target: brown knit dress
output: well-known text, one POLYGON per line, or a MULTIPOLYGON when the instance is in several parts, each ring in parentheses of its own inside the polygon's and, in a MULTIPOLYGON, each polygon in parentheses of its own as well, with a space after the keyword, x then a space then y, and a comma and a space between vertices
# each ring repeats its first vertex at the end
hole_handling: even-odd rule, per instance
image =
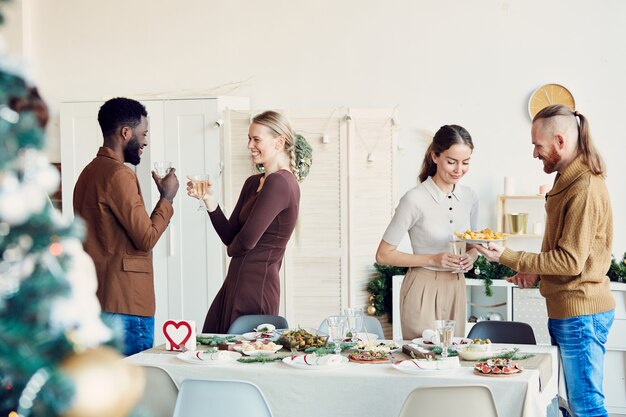
POLYGON ((288 241, 295 227, 299 208, 300 194, 299 186, 292 172, 285 170, 280 170, 267 176, 261 190, 257 192, 263 174, 251 176, 247 179, 231 216, 228 220, 219 207, 214 212, 209 213, 212 224, 223 242, 228 247, 227 252, 231 259, 225 280, 208 311, 203 328, 203 333, 226 333, 231 323, 241 315, 254 314, 263 314, 278 315, 280 300, 280 289, 279 272, 288 241))

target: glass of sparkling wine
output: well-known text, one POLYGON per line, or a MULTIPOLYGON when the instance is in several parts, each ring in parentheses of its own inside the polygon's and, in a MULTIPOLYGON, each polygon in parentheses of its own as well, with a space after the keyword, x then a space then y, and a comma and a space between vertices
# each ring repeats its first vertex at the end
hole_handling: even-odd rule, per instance
POLYGON ((341 347, 340 345, 345 335, 347 322, 345 316, 331 316, 326 319, 328 324, 328 328, 329 338, 334 344, 334 354, 341 354, 341 347))
POLYGON ((199 200, 199 204, 198 211, 203 210, 207 210, 203 203, 203 199, 206 195, 208 191, 209 185, 209 174, 198 174, 196 175, 191 175, 190 178, 195 192, 199 200))
MULTIPOLYGON (((466 254, 466 241, 460 240, 457 236, 453 235, 449 237, 449 253, 459 256, 466 254)), ((461 269, 457 269, 450 272, 454 273, 458 273, 465 272, 461 269)))
POLYGON ((441 356, 446 359, 448 355, 448 348, 451 344, 454 333, 455 325, 455 321, 451 320, 435 320, 434 324, 442 351, 441 356))
POLYGON ((355 343, 358 339, 358 333, 363 326, 364 316, 364 312, 363 308, 345 308, 344 313, 347 319, 347 328, 351 335, 351 341, 355 343))

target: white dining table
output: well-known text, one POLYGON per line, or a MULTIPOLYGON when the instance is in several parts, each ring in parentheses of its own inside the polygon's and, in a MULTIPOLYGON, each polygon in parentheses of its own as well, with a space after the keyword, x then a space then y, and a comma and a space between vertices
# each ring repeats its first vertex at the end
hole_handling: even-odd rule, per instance
MULTIPOLYGON (((406 374, 395 369, 389 364, 363 364, 351 362, 336 368, 309 370, 294 368, 281 362, 261 363, 240 363, 235 361, 209 365, 197 365, 181 361, 175 353, 156 348, 133 355, 123 360, 133 364, 160 367, 167 371, 178 385, 185 379, 216 379, 249 381, 259 386, 264 394, 275 417, 317 417, 321 415, 338 416, 381 417, 397 417, 406 398, 413 389, 424 386, 483 384, 489 386, 493 394, 499 415, 507 417, 545 417, 549 406, 558 393, 558 357, 557 348, 552 346, 516 345, 523 353, 549 354, 549 372, 544 372, 541 386, 538 369, 527 369, 516 375, 504 377, 485 377, 474 374, 472 367, 462 367, 442 372, 433 372, 421 374, 406 374)), ((495 348, 513 347, 509 345, 494 345, 495 348)))

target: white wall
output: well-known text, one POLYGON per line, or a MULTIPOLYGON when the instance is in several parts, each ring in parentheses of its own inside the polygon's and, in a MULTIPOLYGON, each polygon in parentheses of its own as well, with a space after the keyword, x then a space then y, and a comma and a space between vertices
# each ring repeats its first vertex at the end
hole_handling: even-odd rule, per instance
MULTIPOLYGON (((567 86, 576 98, 578 110, 589 117, 596 142, 609 165, 608 185, 612 194, 615 220, 614 253, 619 256, 626 250, 626 196, 626 177, 622 172, 625 135, 620 123, 626 116, 626 26, 626 2, 618 0, 575 0, 479 1, 269 0, 265 1, 227 0, 53 0, 21 0, 29 5, 24 19, 31 30, 27 47, 32 53, 35 75, 43 95, 56 111, 60 102, 123 95, 188 90, 196 93, 230 82, 242 82, 234 94, 251 97, 252 108, 285 108, 332 109, 338 106, 391 107, 399 104, 400 141, 398 190, 402 193, 413 186, 428 138, 442 124, 455 123, 465 126, 474 137, 476 148, 471 171, 463 182, 477 190, 482 200, 480 226, 495 226, 495 197, 502 192, 503 176, 516 176, 519 194, 534 194, 541 183, 552 183, 552 176, 543 175, 541 162, 532 159, 527 104, 530 93, 543 83, 554 82, 567 86)), ((50 127, 50 158, 59 159, 57 113, 50 127)))

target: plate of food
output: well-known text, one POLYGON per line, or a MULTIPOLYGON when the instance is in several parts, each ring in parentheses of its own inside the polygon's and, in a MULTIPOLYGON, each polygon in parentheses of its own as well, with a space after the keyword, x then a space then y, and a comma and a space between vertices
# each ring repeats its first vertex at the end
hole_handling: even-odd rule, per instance
POLYGON ((246 355, 251 356, 270 355, 274 354, 284 346, 269 341, 258 340, 250 343, 244 343, 240 346, 239 346, 234 349, 246 355))
MULTIPOLYGON (((413 343, 424 348, 431 349, 440 345, 432 340, 427 340, 423 338, 417 338, 410 341, 413 343)), ((462 346, 470 344, 472 341, 472 339, 457 337, 453 337, 450 347, 462 346)))
POLYGON ((520 373, 525 369, 522 365, 509 359, 495 358, 497 359, 490 359, 485 362, 477 362, 474 366, 474 373, 479 376, 500 377, 512 376, 520 373))
POLYGON ((377 364, 390 363, 389 352, 379 351, 355 351, 348 354, 348 360, 351 362, 361 363, 368 364, 377 364))
POLYGON ((278 336, 275 331, 275 326, 271 324, 261 324, 255 328, 253 332, 248 332, 243 334, 242 337, 243 339, 252 341, 259 340, 276 340, 277 336, 278 336))
POLYGON ((380 340, 362 341, 360 340, 356 342, 355 349, 360 352, 369 351, 377 352, 378 351, 388 353, 392 353, 397 351, 401 349, 401 346, 394 341, 384 341, 386 340, 378 341, 380 340))
POLYGON ((314 329, 308 329, 300 328, 293 330, 286 330, 280 334, 279 341, 286 349, 304 350, 310 348, 325 347, 329 336, 314 329))
POLYGON ((314 353, 309 354, 288 356, 282 359, 282 362, 287 365, 298 369, 307 370, 324 370, 335 369, 342 366, 348 362, 348 358, 344 357, 345 356, 331 354, 331 355, 318 356, 314 353))
POLYGON ((454 232, 454 235, 461 240, 471 244, 486 244, 490 242, 502 242, 507 239, 507 235, 502 232, 493 232, 490 228, 486 228, 479 231, 475 231, 467 230, 462 233, 454 232))
POLYGON ((451 371, 460 367, 460 363, 457 357, 447 357, 449 358, 436 360, 422 359, 415 359, 403 360, 393 363, 392 367, 397 370, 404 373, 425 375, 432 374, 439 374, 445 372, 451 371))
POLYGON ((189 350, 178 354, 175 356, 182 361, 196 365, 213 365, 222 364, 235 361, 241 357, 241 353, 223 350, 210 350, 202 351, 198 350, 194 351, 189 350))

